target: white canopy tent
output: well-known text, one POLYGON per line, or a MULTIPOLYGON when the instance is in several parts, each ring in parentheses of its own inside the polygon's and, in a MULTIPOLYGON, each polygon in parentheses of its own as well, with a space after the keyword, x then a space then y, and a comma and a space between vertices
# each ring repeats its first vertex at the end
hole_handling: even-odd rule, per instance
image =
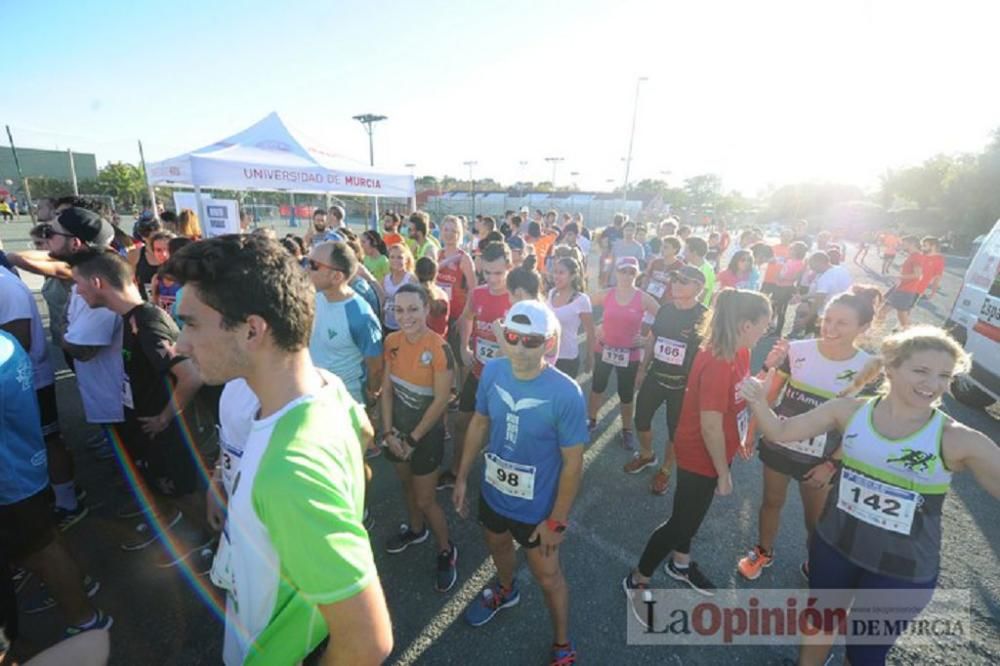
POLYGON ((273 112, 254 125, 230 137, 185 154, 147 165, 147 173, 150 186, 193 187, 200 199, 201 188, 240 190, 277 191, 403 198, 413 201, 415 196, 413 175, 388 173, 376 170, 339 155, 293 131, 273 112))

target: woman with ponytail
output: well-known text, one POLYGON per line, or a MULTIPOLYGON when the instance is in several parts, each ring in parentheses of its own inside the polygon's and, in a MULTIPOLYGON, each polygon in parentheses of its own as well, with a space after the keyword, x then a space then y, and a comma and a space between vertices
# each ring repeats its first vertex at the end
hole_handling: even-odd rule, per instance
POLYGON ((677 466, 677 480, 671 518, 655 530, 648 541, 637 567, 623 579, 623 588, 632 601, 633 612, 640 622, 646 623, 645 592, 659 564, 673 552, 665 567, 666 573, 703 594, 712 595, 716 587, 690 559, 691 543, 707 513, 715 495, 728 495, 734 492, 730 465, 738 450, 746 441, 749 423, 749 409, 739 390, 749 376, 751 350, 764 334, 770 320, 771 311, 768 298, 758 292, 725 288, 718 295, 714 310, 704 323, 701 335, 703 343, 694 360, 689 375, 674 444, 677 466))
MULTIPOLYGON (((855 286, 851 292, 845 292, 832 298, 821 316, 821 337, 789 342, 780 338, 765 362, 765 370, 775 368, 776 373, 769 387, 769 398, 779 416, 789 418, 806 412, 835 397, 854 392, 865 386, 857 380, 877 373, 878 361, 858 346, 858 340, 868 329, 877 311, 881 295, 875 287, 855 286)), ((826 501, 830 479, 835 470, 830 457, 840 447, 841 435, 836 430, 807 440, 779 445, 765 438, 761 439, 759 453, 763 466, 763 496, 759 512, 758 541, 738 563, 738 572, 749 580, 756 580, 774 561, 774 543, 779 527, 780 513, 785 502, 789 481, 794 478, 798 483, 808 540, 812 535, 826 501)), ((808 577, 808 563, 803 563, 800 568, 804 576, 808 577)))
POLYGON ((381 283, 390 271, 387 246, 379 233, 374 230, 367 230, 360 237, 360 242, 363 253, 363 264, 377 281, 381 283))
POLYGON ((585 292, 583 268, 577 259, 567 256, 556 259, 553 270, 554 288, 548 292, 548 304, 560 322, 562 332, 557 357, 556 368, 576 380, 581 369, 585 372, 589 372, 592 365, 591 353, 595 343, 595 330, 590 299, 585 292), (578 337, 581 325, 586 333, 586 345, 581 350, 578 337))

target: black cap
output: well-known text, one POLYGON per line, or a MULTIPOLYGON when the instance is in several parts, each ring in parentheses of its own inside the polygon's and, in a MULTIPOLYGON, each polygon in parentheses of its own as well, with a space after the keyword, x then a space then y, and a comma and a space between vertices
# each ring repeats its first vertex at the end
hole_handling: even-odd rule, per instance
POLYGON ((114 230, 112 226, 97 214, 87 209, 76 207, 70 207, 61 212, 56 221, 67 232, 89 245, 98 246, 109 246, 114 237, 114 230))
POLYGON ((699 268, 689 265, 685 265, 680 268, 669 273, 670 277, 681 277, 690 280, 698 281, 705 285, 706 281, 706 278, 703 272, 699 268))

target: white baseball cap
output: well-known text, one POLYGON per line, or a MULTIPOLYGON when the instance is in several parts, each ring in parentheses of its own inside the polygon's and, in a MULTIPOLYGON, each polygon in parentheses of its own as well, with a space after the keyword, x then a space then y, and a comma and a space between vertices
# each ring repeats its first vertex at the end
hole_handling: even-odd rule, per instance
POLYGON ((525 300, 514 304, 508 312, 504 322, 504 328, 519 333, 527 335, 538 335, 549 337, 556 333, 557 321, 554 315, 545 304, 536 300, 525 300))

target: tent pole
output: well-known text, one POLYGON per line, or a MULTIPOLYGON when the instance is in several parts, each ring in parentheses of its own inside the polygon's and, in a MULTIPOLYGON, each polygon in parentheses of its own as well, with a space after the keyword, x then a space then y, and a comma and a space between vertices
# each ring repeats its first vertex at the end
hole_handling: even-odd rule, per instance
MULTIPOLYGON (((202 194, 201 189, 199 185, 194 185, 194 189, 196 200, 197 214, 200 221, 204 219, 203 210, 202 194)), ((154 207, 155 210, 155 204, 154 207)))

